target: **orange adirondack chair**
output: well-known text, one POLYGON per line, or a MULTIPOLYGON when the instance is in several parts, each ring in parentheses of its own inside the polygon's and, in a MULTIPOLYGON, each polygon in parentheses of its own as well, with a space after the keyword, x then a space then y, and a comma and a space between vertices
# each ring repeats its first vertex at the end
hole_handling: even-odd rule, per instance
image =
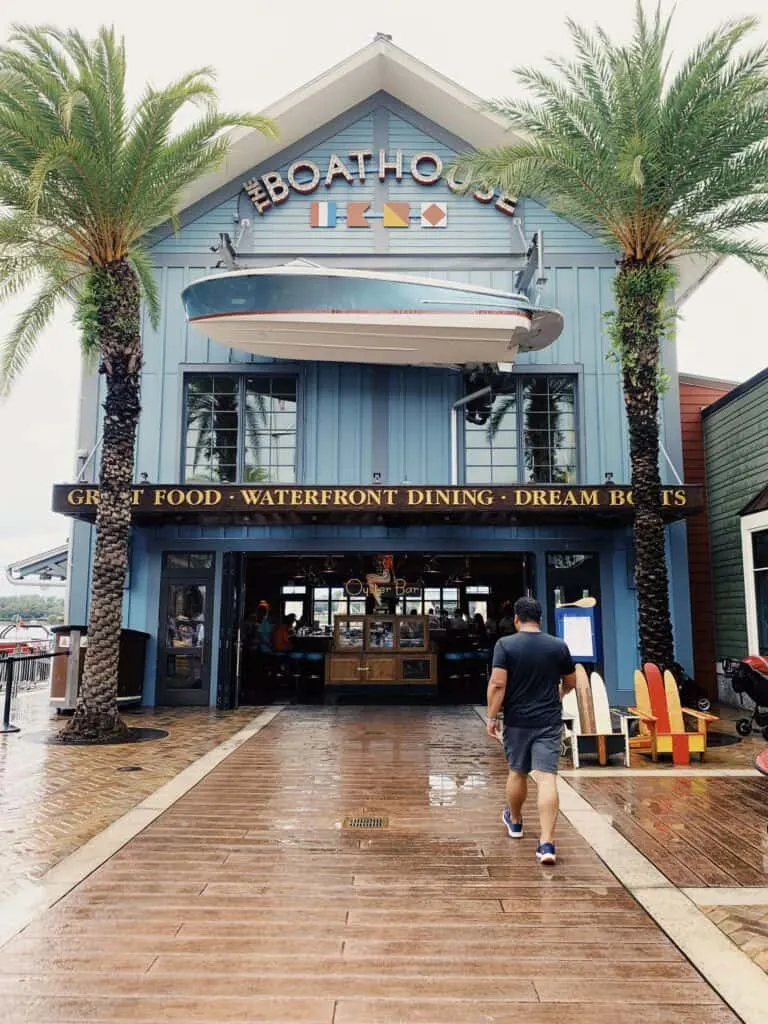
POLYGON ((641 734, 630 742, 634 749, 650 749, 653 761, 657 761, 659 753, 671 753, 674 765, 686 765, 690 763, 690 755, 697 752, 703 760, 707 744, 707 729, 710 723, 718 720, 717 716, 682 707, 676 682, 671 673, 666 670, 663 677, 657 665, 646 663, 642 671, 636 670, 634 676, 636 707, 629 709, 641 719, 641 734), (694 722, 696 731, 687 731, 686 718, 694 722))

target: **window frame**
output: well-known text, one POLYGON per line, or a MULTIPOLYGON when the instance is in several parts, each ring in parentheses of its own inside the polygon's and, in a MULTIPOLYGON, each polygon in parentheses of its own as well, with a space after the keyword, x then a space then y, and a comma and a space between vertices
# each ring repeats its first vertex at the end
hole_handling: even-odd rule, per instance
POLYGON ((768 532, 768 511, 761 511, 741 517, 740 528, 742 559, 743 589, 745 600, 746 626, 748 655, 760 654, 759 635, 759 622, 757 608, 757 595, 756 576, 768 571, 764 568, 756 568, 754 563, 753 534, 768 532))
MULTIPOLYGON (((296 420, 295 479, 284 485, 301 484, 304 478, 305 404, 305 374, 306 368, 297 363, 243 363, 233 364, 180 364, 179 369, 179 395, 178 406, 181 414, 177 417, 178 441, 177 445, 179 481, 186 483, 186 442, 187 384, 190 377, 199 376, 231 376, 237 378, 238 410, 244 408, 246 380, 255 376, 274 377, 290 377, 296 380, 296 420)), ((233 485, 248 484, 244 478, 245 464, 245 432, 238 417, 238 431, 235 479, 233 485)))
MULTIPOLYGON (((506 486, 536 486, 533 483, 524 479, 525 461, 524 432, 520 425, 522 414, 524 379, 531 377, 571 377, 574 383, 574 427, 576 435, 575 440, 575 474, 574 481, 564 486, 577 486, 582 478, 582 470, 585 463, 585 442, 581 400, 583 385, 583 367, 576 365, 549 365, 540 367, 534 364, 529 364, 513 371, 511 375, 515 377, 515 394, 519 417, 515 450, 517 461, 515 479, 506 486)), ((459 461, 461 478, 460 482, 467 484, 467 457, 468 453, 466 419, 462 417, 459 431, 462 456, 459 461)), ((481 483, 473 483, 472 486, 505 486, 490 479, 481 483)), ((489 465, 489 475, 493 468, 493 459, 491 453, 489 465)))

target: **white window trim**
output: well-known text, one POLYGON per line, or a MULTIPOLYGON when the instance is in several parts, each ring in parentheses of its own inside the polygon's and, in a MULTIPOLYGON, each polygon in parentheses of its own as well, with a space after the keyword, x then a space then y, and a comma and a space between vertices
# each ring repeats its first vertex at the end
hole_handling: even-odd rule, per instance
POLYGON ((752 534, 768 530, 768 511, 762 511, 745 516, 741 520, 741 536, 744 586, 748 649, 748 654, 755 655, 759 654, 754 560, 753 553, 752 534))

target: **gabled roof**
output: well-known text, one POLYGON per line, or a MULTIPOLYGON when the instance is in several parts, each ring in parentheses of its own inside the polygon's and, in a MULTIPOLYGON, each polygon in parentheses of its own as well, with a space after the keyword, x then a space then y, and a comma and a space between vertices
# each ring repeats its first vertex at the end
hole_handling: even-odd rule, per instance
POLYGON ((702 411, 702 415, 707 418, 715 412, 729 405, 743 396, 756 387, 764 383, 768 378, 768 366, 745 381, 733 387, 727 394, 708 406, 702 411))
POLYGON ((747 516, 756 513, 768 510, 768 485, 750 500, 750 501, 739 513, 740 517, 747 516))
MULTIPOLYGON (((515 139, 503 118, 484 109, 482 99, 394 44, 390 36, 378 33, 372 42, 263 111, 278 124, 279 138, 273 141, 254 129, 236 129, 227 158, 216 171, 201 178, 185 193, 180 212, 247 174, 251 169, 290 147, 320 127, 379 92, 386 93, 466 142, 469 147, 478 148, 514 143, 515 139)), ((677 300, 683 302, 720 261, 698 257, 679 261, 677 300)))
POLYGON ((739 382, 734 380, 726 380, 719 378, 714 378, 707 376, 680 372, 678 375, 678 382, 689 386, 713 389, 720 389, 729 390, 738 386, 739 382))
POLYGON ((185 195, 182 210, 304 138, 316 129, 380 92, 384 92, 427 117, 477 149, 514 141, 501 117, 481 109, 482 99, 412 56, 394 44, 389 36, 378 34, 371 43, 261 112, 276 121, 279 129, 278 140, 269 139, 256 130, 242 129, 235 131, 227 159, 217 170, 197 181, 185 195))

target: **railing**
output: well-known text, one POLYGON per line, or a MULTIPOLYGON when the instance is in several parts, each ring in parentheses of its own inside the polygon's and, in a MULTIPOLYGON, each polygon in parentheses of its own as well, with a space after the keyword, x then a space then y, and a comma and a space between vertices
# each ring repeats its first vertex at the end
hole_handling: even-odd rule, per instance
POLYGON ((69 657, 69 651, 64 651, 48 651, 35 654, 16 654, 0 658, 0 693, 4 694, 3 705, 3 716, 0 733, 11 733, 21 731, 18 727, 11 724, 12 706, 13 700, 20 692, 38 688, 48 684, 54 657, 69 657))

